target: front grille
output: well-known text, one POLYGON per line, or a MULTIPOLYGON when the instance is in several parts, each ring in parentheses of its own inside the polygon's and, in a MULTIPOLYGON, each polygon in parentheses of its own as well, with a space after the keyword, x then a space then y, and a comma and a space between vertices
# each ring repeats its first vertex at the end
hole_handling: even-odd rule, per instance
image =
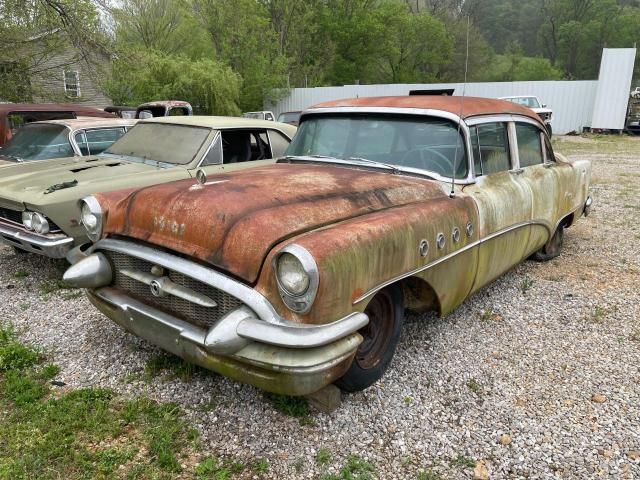
POLYGON ((122 269, 134 270, 150 274, 153 263, 118 252, 102 251, 111 260, 115 273, 114 287, 144 303, 199 327, 208 328, 229 312, 241 306, 242 302, 229 294, 178 272, 164 269, 164 275, 169 277, 173 282, 210 297, 217 303, 217 307, 210 308, 201 306, 172 295, 157 297, 152 294, 150 288, 147 284, 131 278, 121 273, 122 269))
MULTIPOLYGON (((17 224, 23 227, 22 218, 22 212, 5 208, 0 206, 0 219, 4 219, 17 224)), ((47 217, 49 224, 49 233, 59 233, 62 231, 58 225, 57 225, 47 217)))
POLYGON ((0 218, 5 219, 18 224, 22 225, 22 212, 8 209, 0 207, 0 218))

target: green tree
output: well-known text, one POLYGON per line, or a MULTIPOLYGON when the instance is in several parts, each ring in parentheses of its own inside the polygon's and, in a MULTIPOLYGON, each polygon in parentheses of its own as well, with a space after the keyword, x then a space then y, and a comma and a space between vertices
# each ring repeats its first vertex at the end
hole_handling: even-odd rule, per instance
POLYGON ((113 64, 112 76, 105 86, 108 93, 116 104, 135 105, 154 99, 181 99, 191 103, 196 113, 213 115, 236 115, 240 114, 239 104, 241 77, 227 66, 219 62, 209 59, 192 60, 184 56, 142 51, 133 51, 124 56, 118 57, 113 64))

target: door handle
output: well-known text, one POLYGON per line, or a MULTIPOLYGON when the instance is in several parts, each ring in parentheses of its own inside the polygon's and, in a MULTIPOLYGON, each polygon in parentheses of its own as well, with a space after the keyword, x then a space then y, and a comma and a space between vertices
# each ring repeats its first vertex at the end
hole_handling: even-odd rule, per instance
POLYGON ((518 175, 524 172, 524 169, 522 168, 519 168, 510 170, 508 171, 512 174, 518 175))

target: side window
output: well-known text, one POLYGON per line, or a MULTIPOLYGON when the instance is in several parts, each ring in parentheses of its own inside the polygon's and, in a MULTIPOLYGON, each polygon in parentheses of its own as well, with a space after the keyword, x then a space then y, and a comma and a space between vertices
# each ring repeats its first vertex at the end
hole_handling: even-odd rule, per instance
POLYGON ((216 165, 221 164, 223 160, 222 156, 222 144, 221 135, 218 135, 215 140, 213 144, 204 158, 200 166, 216 165))
POLYGON ((487 175, 511 169, 507 128, 506 123, 488 123, 478 125, 470 128, 471 141, 474 158, 474 168, 476 176, 487 175))
POLYGON ((520 123, 516 123, 515 125, 518 148, 518 152, 520 163, 520 167, 526 167, 543 164, 543 156, 541 140, 541 131, 535 126, 530 124, 520 123))
POLYGON ((274 121, 274 119, 273 115, 269 112, 268 111, 265 115, 265 120, 272 121, 274 121))
POLYGON ((290 143, 289 139, 279 132, 274 130, 269 130, 269 137, 271 145, 272 153, 272 158, 278 158, 283 156, 290 143))
POLYGON ((125 133, 124 128, 114 128, 112 129, 105 129, 87 130, 84 134, 85 145, 88 153, 86 153, 79 141, 78 144, 81 149, 83 155, 96 155, 103 152, 105 150, 125 133))

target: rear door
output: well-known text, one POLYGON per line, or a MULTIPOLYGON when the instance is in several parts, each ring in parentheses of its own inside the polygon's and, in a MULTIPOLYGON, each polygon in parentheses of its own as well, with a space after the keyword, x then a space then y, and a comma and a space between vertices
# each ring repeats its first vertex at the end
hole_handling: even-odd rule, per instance
POLYGON ((470 122, 470 132, 476 182, 464 187, 463 191, 473 197, 477 204, 479 217, 479 259, 477 273, 472 292, 498 277, 526 257, 529 240, 532 199, 530 191, 519 178, 520 173, 517 162, 517 153, 509 139, 513 136, 513 125, 507 118, 496 121, 480 121, 470 122))

